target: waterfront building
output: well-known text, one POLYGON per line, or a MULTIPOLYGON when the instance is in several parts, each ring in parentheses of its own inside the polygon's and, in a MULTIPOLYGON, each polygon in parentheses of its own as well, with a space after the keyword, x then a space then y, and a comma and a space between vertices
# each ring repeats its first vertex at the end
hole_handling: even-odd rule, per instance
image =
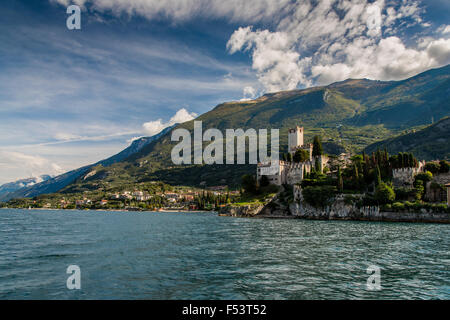
MULTIPOLYGON (((276 185, 288 184, 293 185, 302 181, 305 173, 310 173, 315 166, 316 159, 312 157, 313 144, 304 144, 304 128, 297 126, 288 130, 288 152, 293 156, 297 150, 305 150, 309 152, 309 159, 303 162, 298 163, 279 160, 275 164, 271 162, 257 163, 257 181, 259 182, 261 178, 265 175, 270 183, 276 185)), ((327 162, 328 158, 322 155, 318 157, 319 164, 323 170, 327 162)))

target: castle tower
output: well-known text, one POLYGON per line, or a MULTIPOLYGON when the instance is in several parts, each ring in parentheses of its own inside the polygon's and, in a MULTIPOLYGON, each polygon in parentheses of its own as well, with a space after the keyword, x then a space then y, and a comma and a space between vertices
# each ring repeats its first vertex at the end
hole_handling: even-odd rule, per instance
POLYGON ((303 135, 304 131, 303 127, 300 127, 296 126, 295 128, 289 129, 288 134, 288 149, 289 153, 294 153, 296 148, 302 146, 303 144, 303 135))

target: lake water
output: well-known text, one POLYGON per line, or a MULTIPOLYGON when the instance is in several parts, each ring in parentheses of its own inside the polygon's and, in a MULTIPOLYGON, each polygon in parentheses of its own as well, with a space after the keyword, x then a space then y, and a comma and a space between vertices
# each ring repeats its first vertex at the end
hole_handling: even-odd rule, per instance
POLYGON ((429 224, 255 219, 220 217, 213 213, 178 213, 15 210, 0 210, 0 299, 450 299, 450 225, 429 224), (381 267, 381 291, 368 291, 366 285, 368 276, 366 272, 369 265, 381 267), (66 286, 67 275, 66 270, 69 265, 78 265, 81 270, 81 290, 68 290, 66 286))

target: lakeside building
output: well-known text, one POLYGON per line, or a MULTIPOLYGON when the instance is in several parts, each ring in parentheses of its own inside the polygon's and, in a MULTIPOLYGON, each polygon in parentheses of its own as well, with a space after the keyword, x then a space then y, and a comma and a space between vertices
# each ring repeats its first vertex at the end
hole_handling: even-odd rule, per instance
POLYGON ((288 130, 288 151, 292 156, 299 150, 305 150, 309 152, 309 159, 303 162, 297 162, 299 163, 278 160, 275 164, 271 162, 257 163, 257 181, 259 182, 262 176, 266 175, 271 184, 279 185, 286 184, 293 185, 302 181, 305 173, 310 173, 315 166, 316 158, 317 158, 322 170, 323 170, 329 158, 323 155, 318 157, 313 158, 312 154, 313 144, 304 144, 304 128, 297 126, 288 130))

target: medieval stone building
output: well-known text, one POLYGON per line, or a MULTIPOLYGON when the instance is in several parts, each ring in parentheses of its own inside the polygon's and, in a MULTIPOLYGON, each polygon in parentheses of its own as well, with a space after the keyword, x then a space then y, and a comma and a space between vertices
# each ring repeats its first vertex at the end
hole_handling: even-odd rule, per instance
MULTIPOLYGON (((276 164, 268 162, 264 163, 258 163, 257 168, 257 180, 260 181, 261 177, 265 175, 271 184, 279 185, 286 184, 293 185, 302 181, 305 173, 310 173, 315 166, 315 159, 313 159, 312 154, 313 144, 304 144, 304 128, 296 126, 296 127, 288 130, 288 152, 293 156, 298 149, 308 150, 310 156, 308 160, 298 163, 278 160, 276 164)), ((318 160, 322 170, 326 164, 327 158, 326 156, 319 156, 318 160)))

